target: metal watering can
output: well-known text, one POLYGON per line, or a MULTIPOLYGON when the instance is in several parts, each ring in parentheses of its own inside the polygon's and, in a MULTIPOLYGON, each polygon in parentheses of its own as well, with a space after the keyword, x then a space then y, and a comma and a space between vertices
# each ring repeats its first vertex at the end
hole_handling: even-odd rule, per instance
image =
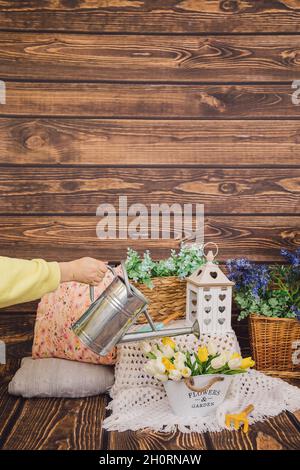
POLYGON ((108 354, 116 344, 146 340, 168 336, 176 336, 188 334, 193 334, 198 337, 200 334, 198 320, 192 326, 186 327, 165 329, 157 331, 154 323, 150 315, 147 310, 147 306, 149 302, 137 288, 130 284, 128 278, 124 262, 122 262, 123 278, 117 275, 112 267, 107 266, 113 273, 114 277, 111 283, 95 301, 94 298, 94 287, 90 286, 91 305, 78 321, 72 325, 72 330, 84 344, 100 356, 104 356, 108 354), (130 328, 143 312, 151 328, 150 332, 139 332, 127 333, 130 328))

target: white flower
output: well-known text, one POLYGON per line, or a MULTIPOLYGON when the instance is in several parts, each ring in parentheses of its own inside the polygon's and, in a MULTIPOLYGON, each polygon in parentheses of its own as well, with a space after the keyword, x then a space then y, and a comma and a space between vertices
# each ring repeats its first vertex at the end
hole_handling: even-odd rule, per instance
POLYGON ((185 368, 185 364, 186 358, 185 354, 184 354, 181 352, 176 352, 174 355, 175 358, 174 363, 174 367, 175 365, 176 369, 180 369, 178 370, 185 368))
POLYGON ((150 360, 145 364, 144 369, 144 371, 149 375, 151 376, 155 374, 156 372, 154 365, 154 360, 150 360))
POLYGON ((174 351, 170 345, 165 345, 160 346, 160 347, 162 351, 163 355, 169 359, 173 357, 174 355, 174 351))
POLYGON ((181 369, 180 372, 181 373, 184 378, 185 376, 185 378, 190 376, 191 374, 191 369, 187 367, 185 367, 181 369))
POLYGON ((207 343, 208 354, 214 356, 218 353, 218 351, 216 343, 212 341, 209 341, 208 345, 207 343))
POLYGON ((173 380, 174 381, 180 381, 182 377, 182 376, 181 372, 175 369, 170 371, 169 372, 169 379, 173 380))
POLYGON ((174 361, 174 365, 177 370, 180 370, 185 368, 186 367, 184 362, 174 361))
POLYGON ((161 358, 165 355, 164 354, 160 349, 159 350, 157 345, 156 345, 155 345, 152 350, 152 352, 157 358, 161 358))
POLYGON ((174 354, 175 360, 183 361, 184 363, 186 359, 186 355, 180 351, 178 351, 174 354))
POLYGON ((226 356, 223 352, 221 355, 215 358, 211 361, 211 366, 213 369, 217 369, 221 368, 225 365, 227 361, 227 357, 226 356))
POLYGON ((239 369, 241 365, 241 358, 236 357, 236 358, 231 359, 228 361, 228 365, 231 370, 239 369))
POLYGON ((155 364, 155 367, 154 365, 156 372, 156 373, 161 374, 165 373, 166 369, 165 365, 162 362, 161 358, 156 358, 158 359, 154 360, 155 364))
POLYGON ((144 355, 145 353, 145 355, 151 352, 152 350, 152 348, 149 342, 144 341, 140 343, 140 348, 144 355))
POLYGON ((232 351, 227 350, 223 352, 222 355, 224 355, 226 358, 228 362, 232 357, 233 354, 232 351))
POLYGON ((158 374, 164 374, 166 369, 160 358, 156 359, 153 359, 148 361, 145 366, 144 369, 147 374, 150 375, 156 376, 158 374))

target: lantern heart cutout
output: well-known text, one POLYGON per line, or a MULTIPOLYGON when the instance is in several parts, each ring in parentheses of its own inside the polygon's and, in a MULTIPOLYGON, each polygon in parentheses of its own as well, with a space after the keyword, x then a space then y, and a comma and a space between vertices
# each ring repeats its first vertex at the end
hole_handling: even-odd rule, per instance
POLYGON ((211 321, 212 320, 207 318, 205 319, 204 320, 205 325, 208 325, 211 321))
POLYGON ((210 301, 212 296, 210 295, 205 295, 205 297, 204 297, 207 302, 209 302, 210 301))
POLYGON ((197 304, 197 300, 195 299, 192 300, 192 305, 196 306, 197 304))
POLYGON ((215 279, 217 278, 218 274, 217 272, 213 271, 211 273, 210 271, 210 276, 215 279))
POLYGON ((209 313, 211 311, 211 307, 205 307, 205 309, 204 309, 206 313, 209 313))
POLYGON ((219 297, 220 300, 223 301, 224 301, 224 300, 226 297, 226 295, 224 294, 220 294, 219 297))
POLYGON ((222 314, 225 310, 225 306, 220 306, 219 309, 219 310, 222 314))
POLYGON ((225 320, 225 318, 219 318, 218 320, 219 324, 222 324, 220 325, 224 324, 225 320))

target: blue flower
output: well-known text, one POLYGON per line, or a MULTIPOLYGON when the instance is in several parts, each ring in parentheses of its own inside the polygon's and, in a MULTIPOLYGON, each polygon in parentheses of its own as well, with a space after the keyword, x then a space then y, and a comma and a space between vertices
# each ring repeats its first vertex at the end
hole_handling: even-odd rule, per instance
POLYGON ((258 298, 265 293, 270 281, 270 271, 267 265, 256 264, 252 262, 245 258, 239 259, 233 259, 227 261, 228 276, 231 281, 235 282, 235 286, 237 290, 250 289, 254 297, 258 298))
POLYGON ((281 249, 281 254, 292 266, 296 268, 300 267, 300 248, 298 248, 293 252, 291 252, 285 249, 281 249))
POLYGON ((300 322, 300 307, 299 307, 295 305, 294 304, 291 308, 291 310, 295 315, 295 316, 300 322))

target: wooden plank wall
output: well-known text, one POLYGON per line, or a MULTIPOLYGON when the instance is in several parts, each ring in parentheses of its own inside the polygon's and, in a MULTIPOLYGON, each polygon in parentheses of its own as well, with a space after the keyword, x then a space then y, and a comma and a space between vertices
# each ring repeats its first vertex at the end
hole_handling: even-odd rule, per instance
MULTIPOLYGON (((44 257, 50 260, 68 260, 85 255, 97 256, 104 259, 118 260, 125 255, 128 240, 99 242, 96 237, 96 208, 102 201, 116 204, 119 195, 127 195, 128 203, 175 202, 201 202, 205 204, 206 239, 219 243, 222 259, 246 255, 257 261, 274 262, 280 259, 278 252, 280 247, 294 248, 300 245, 300 107, 293 104, 291 82, 300 78, 300 2, 296 0, 139 0, 50 0, 4 1, 0 1, 0 79, 6 82, 6 104, 0 104, 0 238, 1 254, 22 257, 44 257)), ((0 331, 8 343, 11 356, 18 357, 30 352, 36 303, 3 310, 0 315, 0 331)), ((149 247, 156 257, 164 256, 175 242, 138 240, 129 244, 141 250, 149 247)), ((238 331, 242 337, 246 333, 241 325, 238 331)))

